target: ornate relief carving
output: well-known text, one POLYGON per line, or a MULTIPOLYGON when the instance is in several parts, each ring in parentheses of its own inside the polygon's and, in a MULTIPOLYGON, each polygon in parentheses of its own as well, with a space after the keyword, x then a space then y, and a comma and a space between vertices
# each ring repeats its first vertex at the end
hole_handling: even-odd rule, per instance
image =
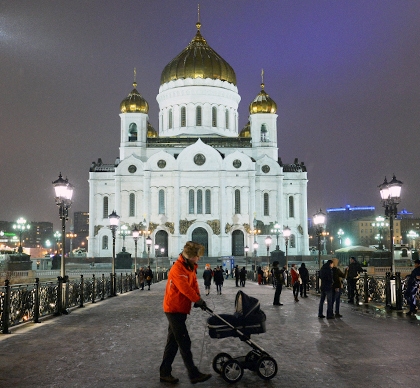
POLYGON ((226 223, 225 228, 225 233, 227 234, 231 231, 232 225, 228 223, 226 223))
POLYGON ((189 227, 196 221, 195 219, 190 221, 189 222, 186 218, 185 220, 180 220, 179 222, 179 226, 180 234, 186 234, 189 227))
POLYGON ((165 225, 168 228, 170 233, 173 234, 174 234, 174 223, 172 222, 165 222, 164 226, 165 225))
POLYGON ((249 224, 245 223, 244 222, 243 226, 246 232, 249 234, 251 233, 251 229, 249 224))
POLYGON ((214 234, 219 235, 220 235, 220 220, 214 219, 216 220, 213 220, 207 221, 207 223, 212 229, 214 234))
POLYGON ((156 223, 149 222, 149 230, 152 234, 154 231, 158 226, 158 224, 156 223))
POLYGON ((303 229, 301 225, 298 225, 297 229, 300 234, 303 235, 303 229))
POLYGON ((101 228, 104 226, 101 225, 95 225, 94 228, 94 235, 96 236, 101 228))

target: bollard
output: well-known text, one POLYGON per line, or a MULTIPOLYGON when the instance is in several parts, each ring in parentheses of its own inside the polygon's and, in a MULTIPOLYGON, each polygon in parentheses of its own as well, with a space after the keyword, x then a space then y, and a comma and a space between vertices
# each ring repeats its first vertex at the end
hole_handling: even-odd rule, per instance
POLYGON ((80 302, 79 307, 82 308, 84 307, 84 278, 82 273, 80 276, 81 277, 80 290, 80 302))
POLYGON ((40 289, 39 278, 36 278, 35 281, 35 294, 34 313, 34 323, 40 323, 39 319, 40 301, 39 295, 40 289))
POLYGON ((105 281, 104 274, 102 274, 102 285, 101 300, 104 300, 105 296, 104 297, 105 293, 105 281))
POLYGON ((2 319, 2 334, 10 334, 9 327, 10 304, 11 291, 10 288, 9 281, 7 278, 5 281, 5 288, 4 301, 2 319))
POLYGON ((400 272, 396 272, 395 274, 395 278, 396 296, 396 310, 402 310, 403 300, 402 289, 401 278, 401 274, 400 272))
POLYGON ((95 282, 96 284, 95 274, 93 274, 92 277, 92 303, 95 303, 95 282))
POLYGON ((386 299, 385 301, 386 307, 392 308, 391 301, 391 290, 390 279, 391 275, 390 272, 386 272, 385 283, 385 295, 386 299))
POLYGON ((364 303, 368 303, 369 301, 369 297, 368 280, 368 276, 366 271, 364 274, 364 303))
POLYGON ((316 273, 316 292, 319 293, 320 293, 320 285, 319 270, 317 270, 316 273))
POLYGON ((56 311, 53 315, 58 316, 62 314, 62 296, 63 282, 63 278, 60 276, 58 276, 57 298, 56 305, 56 311))

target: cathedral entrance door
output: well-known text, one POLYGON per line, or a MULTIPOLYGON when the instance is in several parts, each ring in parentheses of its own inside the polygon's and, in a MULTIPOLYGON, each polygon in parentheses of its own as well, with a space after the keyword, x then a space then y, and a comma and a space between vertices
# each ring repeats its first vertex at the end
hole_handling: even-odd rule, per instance
POLYGON ((193 241, 202 245, 205 247, 205 251, 204 256, 208 256, 208 235, 207 231, 203 228, 199 227, 192 232, 192 241, 193 241))
POLYGON ((242 231, 240 230, 234 230, 232 234, 232 255, 235 256, 243 256, 244 254, 244 235, 242 231))
POLYGON ((164 248, 164 255, 167 256, 168 256, 168 234, 166 231, 162 230, 161 230, 157 232, 155 236, 155 242, 158 246, 159 244, 158 252, 154 252, 157 256, 161 256, 161 249, 164 248))

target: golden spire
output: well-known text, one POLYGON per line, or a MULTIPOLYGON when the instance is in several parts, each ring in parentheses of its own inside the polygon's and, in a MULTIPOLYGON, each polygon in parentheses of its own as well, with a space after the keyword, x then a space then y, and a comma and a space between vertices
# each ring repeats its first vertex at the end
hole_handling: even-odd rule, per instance
POLYGON ((264 71, 262 68, 261 75, 262 82, 261 85, 261 89, 264 89, 264 71))
POLYGON ((136 68, 134 68, 134 78, 133 87, 136 88, 137 87, 136 76, 136 68))
POLYGON ((200 7, 198 3, 198 20, 196 24, 197 29, 199 32, 201 27, 200 18, 200 7))

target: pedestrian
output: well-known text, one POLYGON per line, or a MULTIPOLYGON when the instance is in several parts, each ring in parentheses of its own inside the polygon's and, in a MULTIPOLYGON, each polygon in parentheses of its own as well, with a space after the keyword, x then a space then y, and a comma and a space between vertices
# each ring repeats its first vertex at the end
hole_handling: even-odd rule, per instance
POLYGON ((332 267, 333 275, 332 298, 332 308, 334 311, 334 304, 335 306, 335 317, 337 318, 341 318, 342 316, 340 313, 341 292, 342 288, 342 280, 345 276, 338 266, 339 261, 336 257, 332 259, 333 263, 333 269, 332 267))
POLYGON ((306 267, 305 263, 302 263, 299 269, 299 273, 302 284, 301 282, 300 287, 300 296, 303 297, 307 298, 307 292, 309 281, 309 272, 307 268, 306 267))
POLYGON ((229 271, 226 267, 225 275, 226 273, 226 281, 228 279, 229 275, 229 271))
POLYGON ((143 290, 144 290, 145 280, 145 272, 143 267, 140 267, 138 275, 139 285, 140 289, 143 290))
POLYGON ((212 374, 201 373, 195 365, 193 359, 191 348, 191 342, 186 325, 187 316, 191 310, 191 304, 204 310, 206 309, 206 302, 201 298, 196 273, 198 266, 198 261, 205 251, 203 245, 190 241, 185 245, 183 250, 174 264, 168 276, 163 303, 163 308, 169 324, 167 340, 160 369, 160 381, 173 384, 177 384, 180 380, 172 375, 172 364, 179 349, 184 363, 187 369, 190 380, 193 384, 208 380, 212 374))
POLYGON ((246 277, 247 272, 245 268, 246 267, 242 267, 240 271, 239 278, 240 276, 240 285, 241 287, 245 287, 246 277))
POLYGON ((150 290, 150 288, 152 281, 153 277, 153 273, 149 265, 145 271, 145 275, 146 285, 148 286, 148 290, 150 290))
POLYGON ((300 283, 299 279, 300 279, 299 271, 296 266, 296 264, 292 264, 291 267, 291 279, 293 294, 296 303, 297 302, 299 301, 298 297, 300 289, 300 283))
POLYGON ((222 294, 222 288, 224 280, 222 268, 218 266, 216 269, 216 271, 214 273, 214 282, 216 285, 217 294, 220 295, 222 294))
POLYGON ((355 257, 350 257, 350 263, 346 271, 346 275, 348 292, 348 303, 353 305, 356 297, 356 305, 359 301, 359 298, 356 286, 359 278, 361 273, 363 272, 363 268, 361 266, 357 261, 355 257))
POLYGON ((334 319, 333 311, 332 306, 332 297, 333 277, 333 273, 332 269, 333 265, 333 260, 328 260, 322 267, 319 273, 319 277, 321 281, 321 294, 319 306, 318 317, 321 318, 326 318, 323 314, 323 306, 326 298, 327 300, 327 319, 334 319))
POLYGON ((210 291, 211 281, 212 281, 213 273, 211 269, 210 264, 206 264, 205 269, 203 273, 204 284, 206 293, 206 295, 209 295, 210 291))
POLYGON ((284 304, 280 303, 280 298, 282 290, 282 286, 284 282, 284 268, 280 269, 279 266, 279 262, 274 260, 273 265, 273 280, 276 285, 276 288, 274 296, 273 305, 277 306, 281 306, 284 304))
POLYGON ((416 259, 414 262, 415 267, 409 276, 407 282, 405 296, 410 309, 405 315, 414 315, 416 312, 416 306, 417 302, 416 297, 418 290, 418 284, 420 280, 420 260, 416 259))
POLYGON ((258 284, 261 285, 263 281, 263 272, 261 266, 258 266, 257 270, 257 274, 258 284))
POLYGON ((240 273, 238 265, 236 265, 234 269, 235 281, 236 287, 239 287, 240 275, 240 273))

